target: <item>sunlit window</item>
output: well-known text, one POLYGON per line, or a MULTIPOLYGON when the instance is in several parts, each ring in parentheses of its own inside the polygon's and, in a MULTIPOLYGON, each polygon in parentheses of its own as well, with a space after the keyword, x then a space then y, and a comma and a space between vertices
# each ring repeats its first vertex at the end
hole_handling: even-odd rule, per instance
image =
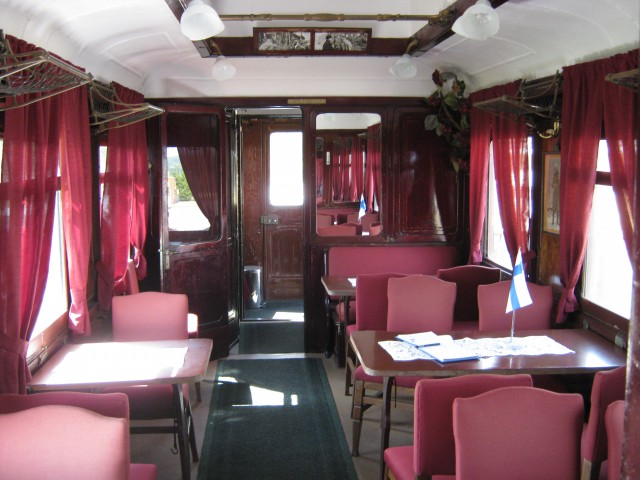
MULTIPOLYGON (((495 175, 493 152, 493 145, 489 150, 490 154, 489 163, 487 211, 486 218, 486 249, 485 258, 507 269, 512 269, 511 259, 506 244, 499 209, 496 180, 495 175)), ((532 158, 533 152, 533 145, 532 138, 528 137, 528 150, 530 158, 532 158)), ((530 167, 529 177, 530 193, 533 177, 532 171, 530 167)), ((530 207, 530 214, 533 214, 533 203, 530 197, 529 201, 530 207)))
MULTIPOLYGON (((65 249, 61 213, 61 209, 60 192, 58 191, 55 198, 55 205, 51 249, 46 285, 42 303, 31 338, 42 332, 68 310, 68 294, 66 270, 65 249)), ((0 177, 2 172, 3 146, 3 139, 0 138, 0 177)))
POLYGON ((302 148, 302 132, 275 132, 270 135, 269 195, 270 204, 274 206, 299 206, 303 204, 302 148))
POLYGON ((194 198, 181 163, 177 147, 167 147, 167 154, 168 176, 168 219, 169 229, 173 231, 203 231, 210 229, 210 223, 200 209, 194 198))
POLYGON ((597 170, 606 174, 599 176, 602 180, 595 188, 590 221, 587 249, 583 269, 583 287, 582 296, 586 299, 625 318, 630 318, 632 289, 632 270, 626 246, 624 242, 613 188, 608 180, 610 169, 606 141, 602 140, 599 146, 597 170))

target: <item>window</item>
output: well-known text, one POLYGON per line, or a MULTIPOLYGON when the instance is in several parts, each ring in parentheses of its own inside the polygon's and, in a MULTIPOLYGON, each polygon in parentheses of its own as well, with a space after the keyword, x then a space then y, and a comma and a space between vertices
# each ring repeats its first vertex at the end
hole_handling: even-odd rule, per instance
POLYGON ((299 206, 303 204, 302 148, 302 132, 275 132, 270 135, 269 168, 269 201, 272 206, 299 206))
MULTIPOLYGON (((484 255, 486 259, 508 270, 512 269, 511 259, 506 245, 499 209, 496 183, 494 167, 493 146, 491 145, 489 152, 488 195, 486 219, 486 232, 485 251, 484 255)), ((532 137, 528 137, 528 146, 527 146, 530 157, 532 159, 533 147, 532 137)), ((529 176, 530 196, 533 175, 530 164, 529 176)), ((533 202, 531 196, 529 200, 530 210, 530 216, 533 212, 533 202)))
POLYGON ((168 180, 169 191, 168 204, 168 221, 169 229, 173 231, 205 231, 209 229, 211 225, 195 201, 185 174, 180 158, 177 147, 167 147, 168 180))
POLYGON ((623 239, 619 216, 612 213, 617 211, 614 192, 610 180, 610 169, 606 141, 602 140, 599 146, 597 168, 598 173, 592 206, 587 247, 583 268, 582 296, 586 299, 625 318, 630 319, 632 288, 632 270, 626 246, 623 239))
MULTIPOLYGON (((52 241, 47 280, 42 303, 31 338, 34 338, 41 333, 65 313, 69 309, 68 298, 68 293, 66 271, 66 265, 65 248, 62 223, 60 194, 59 189, 56 194, 54 218, 52 236, 52 241)), ((0 176, 2 169, 2 163, 3 141, 0 137, 0 176)))

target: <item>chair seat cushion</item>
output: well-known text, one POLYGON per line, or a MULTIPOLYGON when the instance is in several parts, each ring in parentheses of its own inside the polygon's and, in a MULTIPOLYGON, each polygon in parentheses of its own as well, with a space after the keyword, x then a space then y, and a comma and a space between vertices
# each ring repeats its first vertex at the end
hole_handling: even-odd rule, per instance
POLYGON ((393 474, 396 480, 414 480, 416 476, 413 469, 413 446, 398 446, 387 448, 384 453, 384 457, 385 463, 393 474))
MULTIPOLYGON (((383 380, 383 377, 377 376, 371 376, 366 373, 360 364, 356 369, 354 373, 354 377, 355 381, 362 381, 367 382, 378 383, 382 384, 383 380)), ((415 388, 416 383, 421 379, 427 378, 423 376, 402 376, 395 378, 395 384, 398 386, 410 388, 415 388)))

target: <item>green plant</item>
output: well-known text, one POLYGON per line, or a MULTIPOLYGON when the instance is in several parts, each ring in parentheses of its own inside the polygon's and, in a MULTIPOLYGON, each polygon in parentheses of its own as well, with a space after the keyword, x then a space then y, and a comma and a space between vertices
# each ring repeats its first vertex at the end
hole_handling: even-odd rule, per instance
POLYGON ((450 160, 457 173, 460 169, 467 171, 469 166, 470 148, 470 126, 469 122, 470 102, 464 95, 466 86, 464 81, 458 79, 457 74, 450 72, 441 72, 437 69, 432 73, 432 78, 437 88, 426 100, 430 106, 438 109, 436 113, 425 116, 425 130, 435 130, 436 135, 444 137, 451 147, 450 160))

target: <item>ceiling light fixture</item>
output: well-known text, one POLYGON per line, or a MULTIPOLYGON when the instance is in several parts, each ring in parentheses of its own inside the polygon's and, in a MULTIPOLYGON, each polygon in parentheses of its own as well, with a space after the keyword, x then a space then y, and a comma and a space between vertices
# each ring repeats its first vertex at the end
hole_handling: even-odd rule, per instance
POLYGON ((201 40, 215 36, 224 30, 224 25, 216 11, 204 0, 191 0, 180 19, 181 32, 192 41, 201 40))
POLYGON ((232 78, 236 72, 236 67, 227 59, 223 55, 217 56, 217 58, 212 69, 212 76, 215 80, 222 81, 232 78))
POLYGON ((488 0, 478 0, 475 5, 468 8, 454 23, 452 27, 452 31, 466 38, 477 40, 485 40, 489 37, 494 35, 498 32, 500 24, 499 17, 497 13, 488 0))
POLYGON ((408 79, 416 76, 417 72, 417 67, 410 52, 418 43, 417 39, 413 39, 407 47, 406 51, 389 69, 390 73, 397 78, 408 79))

